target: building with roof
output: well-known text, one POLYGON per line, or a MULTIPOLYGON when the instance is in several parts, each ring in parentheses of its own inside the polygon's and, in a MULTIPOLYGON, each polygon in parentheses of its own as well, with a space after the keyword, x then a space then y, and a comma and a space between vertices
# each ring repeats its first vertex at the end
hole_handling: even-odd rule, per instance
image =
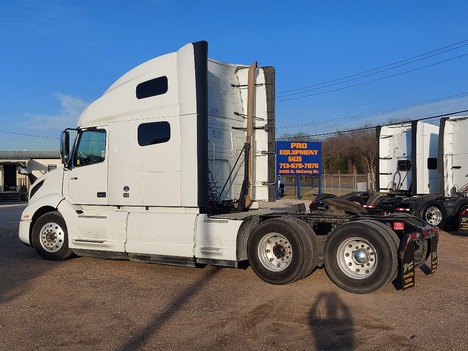
POLYGON ((34 176, 38 177, 60 166, 61 164, 60 155, 59 151, 0 151, 0 201, 17 201, 21 199, 26 199, 29 188, 31 184, 27 176, 18 173, 19 167, 27 167, 34 176))

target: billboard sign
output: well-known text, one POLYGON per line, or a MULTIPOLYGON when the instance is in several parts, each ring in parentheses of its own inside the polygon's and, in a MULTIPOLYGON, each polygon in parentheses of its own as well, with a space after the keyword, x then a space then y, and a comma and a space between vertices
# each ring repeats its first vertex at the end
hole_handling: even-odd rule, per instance
POLYGON ((277 141, 276 144, 277 166, 277 175, 321 175, 322 171, 322 164, 321 143, 319 142, 282 141, 277 141))

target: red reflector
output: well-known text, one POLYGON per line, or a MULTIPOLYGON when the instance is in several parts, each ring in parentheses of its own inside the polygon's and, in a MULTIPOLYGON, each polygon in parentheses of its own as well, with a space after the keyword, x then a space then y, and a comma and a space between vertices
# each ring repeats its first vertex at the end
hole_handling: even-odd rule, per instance
POLYGON ((393 230, 404 230, 404 222, 394 222, 393 225, 393 230))
POLYGON ((365 208, 369 208, 373 209, 377 206, 373 205, 364 205, 365 208))
POLYGON ((396 211, 401 212, 410 212, 410 209, 408 208, 396 208, 396 211))
POLYGON ((466 210, 465 208, 461 213, 461 215, 465 215, 467 211, 466 210))

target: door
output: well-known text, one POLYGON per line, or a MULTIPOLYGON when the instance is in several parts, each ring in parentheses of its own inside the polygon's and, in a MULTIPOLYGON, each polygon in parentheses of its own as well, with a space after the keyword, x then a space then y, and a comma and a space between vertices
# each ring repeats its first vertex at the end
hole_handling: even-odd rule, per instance
POLYGON ((83 130, 78 136, 78 140, 77 145, 72 157, 72 164, 69 170, 65 172, 64 179, 65 184, 64 190, 68 189, 68 193, 65 194, 68 200, 73 204, 88 205, 104 205, 108 204, 107 193, 107 182, 108 164, 106 148, 106 136, 107 134, 105 129, 83 130))
POLYGON ((17 181, 16 174, 17 166, 13 164, 6 164, 3 166, 4 172, 4 191, 17 191, 17 181))

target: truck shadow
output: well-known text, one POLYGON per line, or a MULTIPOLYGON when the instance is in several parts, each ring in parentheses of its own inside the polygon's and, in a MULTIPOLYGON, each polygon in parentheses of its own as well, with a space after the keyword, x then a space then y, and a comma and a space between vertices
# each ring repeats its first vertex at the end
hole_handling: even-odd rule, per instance
POLYGON ((321 351, 326 350, 353 350, 355 345, 354 334, 354 325, 351 312, 347 305, 343 302, 335 292, 322 292, 318 297, 316 301, 310 310, 308 316, 308 321, 312 336, 315 341, 315 350, 321 351))
POLYGON ((188 286, 177 295, 163 312, 153 318, 151 322, 142 330, 138 332, 123 345, 116 351, 138 350, 143 348, 148 343, 150 338, 157 334, 159 330, 177 314, 181 310, 205 287, 207 283, 214 279, 218 274, 221 268, 217 267, 212 267, 214 268, 209 270, 193 283, 188 286))

